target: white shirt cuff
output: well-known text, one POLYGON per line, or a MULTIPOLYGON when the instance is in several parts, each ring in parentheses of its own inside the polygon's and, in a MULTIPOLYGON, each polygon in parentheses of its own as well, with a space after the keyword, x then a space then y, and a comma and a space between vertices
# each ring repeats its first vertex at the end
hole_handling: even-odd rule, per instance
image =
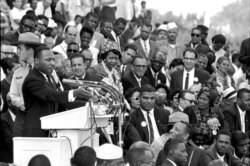
POLYGON ((76 98, 76 97, 73 96, 73 90, 70 90, 68 94, 68 101, 70 102, 74 102, 76 98))

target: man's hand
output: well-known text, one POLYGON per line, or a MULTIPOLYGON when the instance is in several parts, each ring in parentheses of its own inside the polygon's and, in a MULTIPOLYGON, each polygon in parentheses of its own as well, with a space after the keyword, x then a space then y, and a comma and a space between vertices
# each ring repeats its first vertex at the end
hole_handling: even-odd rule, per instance
POLYGON ((85 88, 80 87, 80 88, 73 91, 73 93, 74 97, 78 97, 83 98, 87 100, 91 99, 93 96, 91 93, 91 91, 85 88))

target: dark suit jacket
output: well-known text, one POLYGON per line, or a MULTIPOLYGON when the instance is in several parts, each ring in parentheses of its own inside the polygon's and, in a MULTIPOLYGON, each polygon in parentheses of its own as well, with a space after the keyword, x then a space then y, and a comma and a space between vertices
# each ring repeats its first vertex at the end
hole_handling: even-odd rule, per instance
MULTIPOLYGON (((230 125, 228 125, 230 130, 230 132, 235 132, 233 131, 241 130, 241 123, 239 109, 238 111, 237 104, 235 103, 233 103, 227 107, 223 112, 226 122, 230 125)), ((245 121, 245 131, 248 132, 250 131, 250 110, 248 110, 247 112, 246 110, 245 121)))
MULTIPOLYGON (((183 74, 184 70, 177 70, 179 71, 175 71, 171 76, 171 80, 170 87, 171 94, 172 94, 177 91, 184 90, 182 89, 183 85, 183 74)), ((198 78, 198 82, 202 84, 204 84, 210 77, 209 73, 205 71, 195 68, 194 78, 195 77, 196 77, 198 78)))
POLYGON ((155 87, 157 84, 162 84, 160 83, 165 84, 166 84, 166 77, 160 70, 157 76, 157 83, 155 86, 155 82, 154 77, 151 71, 150 67, 149 66, 147 70, 144 75, 144 76, 148 78, 149 82, 149 84, 150 84, 155 87))
POLYGON ((155 42, 151 40, 149 42, 150 47, 150 51, 148 57, 146 56, 142 45, 141 46, 140 38, 138 39, 133 43, 137 46, 138 51, 138 55, 141 56, 145 57, 147 60, 150 60, 155 52, 157 48, 157 46, 155 42))
MULTIPOLYGON (((211 51, 211 49, 206 45, 199 43, 195 49, 198 53, 205 53, 205 54, 211 51)), ((191 42, 190 42, 184 45, 188 48, 191 48, 191 42)))
MULTIPOLYGON (((250 56, 250 38, 249 38, 245 40, 241 43, 240 53, 240 57, 249 56, 250 56)), ((249 59, 248 61, 249 61, 250 61, 249 59)), ((249 62, 247 63, 250 63, 250 62, 249 62)))
MULTIPOLYGON (((188 156, 188 163, 186 164, 187 166, 190 161, 190 166, 208 166, 209 162, 207 157, 207 153, 204 150, 197 148, 192 147, 194 146, 188 145, 187 144, 186 149, 188 156), (191 157, 192 151, 193 152, 192 159, 191 157)), ((156 162, 156 166, 161 166, 164 161, 166 160, 166 156, 163 150, 161 150, 159 154, 156 162)))
MULTIPOLYGON (((124 92, 130 88, 136 87, 140 87, 133 73, 133 71, 130 71, 130 72, 122 77, 121 81, 123 86, 124 92)), ((144 84, 149 84, 149 81, 147 77, 143 76, 142 75, 141 82, 141 86, 146 85, 144 84)))
POLYGON ((1 149, 1 161, 8 162, 8 163, 12 163, 13 161, 13 140, 12 142, 13 134, 13 121, 9 112, 10 111, 5 111, 5 112, 1 114, 1 130, 0 128, 1 133, 3 136, 2 142, 1 142, 3 146, 3 149, 1 149))
MULTIPOLYGON (((147 142, 149 142, 149 135, 148 128, 147 126, 143 127, 141 123, 146 121, 142 112, 140 108, 139 108, 131 114, 131 119, 130 123, 136 128, 140 136, 142 141, 147 142)), ((155 121, 160 135, 164 134, 166 132, 168 123, 169 112, 164 111, 159 108, 155 107, 154 110, 155 121)))
MULTIPOLYGON (((214 145, 213 143, 207 151, 207 154, 209 162, 213 161, 214 160, 219 159, 216 153, 215 143, 214 145)), ((229 166, 231 166, 232 160, 232 155, 230 151, 228 150, 225 155, 224 160, 229 166)))
POLYGON ((41 123, 40 118, 51 114, 56 113, 55 106, 55 104, 62 103, 68 103, 68 91, 58 91, 52 88, 51 87, 43 75, 35 68, 31 70, 27 77, 25 78, 22 89, 24 98, 25 108, 27 113, 25 118, 24 129, 24 136, 31 137, 45 137, 49 135, 47 135, 47 131, 41 129, 41 123))
POLYGON ((17 42, 19 37, 19 35, 18 30, 13 30, 15 31, 11 31, 5 34, 4 37, 5 38, 7 38, 5 39, 12 43, 13 42, 17 42))

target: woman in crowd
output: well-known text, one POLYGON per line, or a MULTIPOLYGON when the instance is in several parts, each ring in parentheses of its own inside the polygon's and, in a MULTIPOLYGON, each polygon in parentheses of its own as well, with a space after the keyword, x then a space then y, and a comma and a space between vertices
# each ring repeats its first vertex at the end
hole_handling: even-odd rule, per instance
POLYGON ((156 93, 155 102, 155 106, 160 107, 158 108, 163 108, 165 110, 170 112, 171 114, 173 111, 174 110, 170 107, 168 107, 169 105, 169 97, 170 93, 169 90, 166 85, 162 84, 158 84, 155 89, 156 89, 155 95, 156 93))
POLYGON ((116 68, 121 58, 121 52, 119 47, 117 43, 112 41, 106 40, 103 45, 103 47, 99 54, 100 54, 99 57, 103 60, 98 64, 94 65, 87 70, 87 72, 88 72, 92 75, 94 74, 99 76, 104 82, 114 87, 122 94, 123 94, 123 89, 120 79, 121 81, 121 76, 119 71, 116 68))
POLYGON ((173 60, 169 66, 169 69, 166 73, 166 81, 167 79, 166 84, 169 88, 170 87, 171 77, 171 75, 174 71, 181 70, 184 68, 184 64, 182 59, 181 58, 177 58, 173 60))
POLYGON ((217 105, 215 108, 214 104, 216 97, 217 99, 216 94, 214 90, 210 89, 209 92, 203 89, 199 92, 198 97, 198 101, 197 105, 191 106, 186 108, 184 111, 189 117, 189 120, 190 124, 194 125, 194 129, 195 131, 191 139, 197 146, 201 146, 205 148, 207 148, 213 143, 213 139, 216 134, 216 131, 222 128, 224 128, 224 118, 221 111, 217 105), (217 125, 211 126, 210 126, 208 121, 213 122, 214 120, 217 125))
POLYGON ((230 88, 228 87, 234 87, 235 89, 235 84, 233 79, 231 75, 229 75, 233 73, 231 67, 232 66, 230 61, 228 57, 223 56, 218 59, 216 67, 217 67, 216 73, 212 76, 215 77, 216 77, 217 82, 219 86, 217 88, 218 92, 221 93, 226 89, 230 88))
POLYGON ((139 96, 139 88, 130 88, 130 89, 126 91, 124 95, 126 100, 127 100, 128 103, 130 108, 129 107, 129 112, 131 113, 133 112, 140 107, 139 96))

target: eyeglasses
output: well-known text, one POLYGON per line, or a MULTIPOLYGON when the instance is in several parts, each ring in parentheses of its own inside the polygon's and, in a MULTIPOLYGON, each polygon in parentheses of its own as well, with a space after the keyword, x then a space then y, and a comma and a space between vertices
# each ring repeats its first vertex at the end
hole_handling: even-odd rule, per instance
POLYGON ((137 97, 131 97, 130 100, 134 100, 138 101, 140 99, 137 97))
POLYGON ((198 34, 192 33, 191 36, 194 37, 200 37, 200 34, 198 34))
POLYGON ((134 65, 134 67, 141 68, 147 68, 147 66, 145 65, 134 65))
POLYGON ((27 31, 30 31, 34 32, 36 27, 35 27, 22 23, 23 26, 29 30, 27 31))
POLYGON ((138 161, 137 166, 141 166, 148 165, 146 166, 150 165, 154 165, 156 163, 152 161, 148 161, 150 162, 139 162, 138 161))
POLYGON ((67 52, 70 53, 77 53, 79 51, 77 50, 71 49, 67 49, 67 52))
POLYGON ((190 102, 190 104, 195 104, 198 103, 194 100, 187 99, 185 98, 181 98, 190 102))

